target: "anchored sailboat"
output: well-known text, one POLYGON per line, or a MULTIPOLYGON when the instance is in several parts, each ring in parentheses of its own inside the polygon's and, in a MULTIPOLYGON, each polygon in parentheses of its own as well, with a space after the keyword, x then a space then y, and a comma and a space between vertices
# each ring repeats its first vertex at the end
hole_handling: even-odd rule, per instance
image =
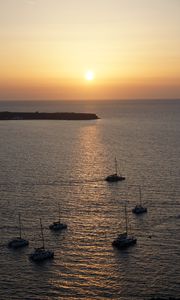
POLYGON ((135 237, 128 235, 128 224, 127 215, 127 211, 126 202, 125 204, 125 232, 121 234, 118 235, 118 236, 112 243, 113 246, 120 249, 122 248, 126 248, 136 243, 137 239, 135 237))
POLYGON ((109 182, 115 182, 125 180, 125 177, 119 174, 118 176, 117 160, 115 156, 115 173, 106 177, 105 180, 109 182))
POLYGON ((67 228, 67 224, 63 223, 61 223, 60 216, 60 207, 58 203, 59 220, 55 222, 53 222, 50 226, 49 224, 49 229, 53 230, 54 231, 59 231, 67 228))
POLYGON ((22 238, 22 231, 21 216, 19 212, 19 237, 16 238, 11 240, 8 244, 9 249, 10 248, 15 248, 13 249, 20 248, 21 248, 29 245, 29 241, 25 239, 22 238))
POLYGON ((30 259, 37 262, 39 261, 43 261, 49 259, 54 258, 54 252, 50 250, 46 250, 45 248, 45 244, 44 239, 42 223, 41 218, 40 221, 40 225, 42 241, 42 247, 38 248, 35 248, 34 252, 32 252, 29 256, 30 259))
POLYGON ((141 214, 147 212, 147 208, 143 207, 142 202, 142 197, 141 188, 139 185, 139 204, 136 205, 135 208, 132 209, 132 212, 136 214, 141 214))

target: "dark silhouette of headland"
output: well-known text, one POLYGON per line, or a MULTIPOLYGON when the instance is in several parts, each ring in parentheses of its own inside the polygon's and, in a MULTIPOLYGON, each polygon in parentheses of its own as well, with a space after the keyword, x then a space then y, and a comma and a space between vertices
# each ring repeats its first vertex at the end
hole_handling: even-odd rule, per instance
POLYGON ((15 112, 4 111, 0 112, 0 120, 95 120, 100 118, 95 114, 93 113, 84 113, 64 112, 57 112, 53 113, 43 112, 15 112))

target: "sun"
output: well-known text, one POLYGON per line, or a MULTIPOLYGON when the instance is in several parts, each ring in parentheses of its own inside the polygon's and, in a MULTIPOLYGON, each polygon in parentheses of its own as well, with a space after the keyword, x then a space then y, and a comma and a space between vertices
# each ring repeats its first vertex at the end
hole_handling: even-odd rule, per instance
POLYGON ((85 76, 86 80, 90 81, 94 79, 94 72, 92 70, 88 70, 85 74, 85 76))

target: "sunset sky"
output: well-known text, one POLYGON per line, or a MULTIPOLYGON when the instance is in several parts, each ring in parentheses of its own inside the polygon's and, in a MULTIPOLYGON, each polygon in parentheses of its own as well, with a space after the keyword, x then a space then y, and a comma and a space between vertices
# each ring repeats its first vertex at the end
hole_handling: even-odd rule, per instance
POLYGON ((70 99, 111 99, 180 98, 180 0, 39 0, 0 0, 0 100, 70 99), (89 79, 87 73, 90 69, 89 79))

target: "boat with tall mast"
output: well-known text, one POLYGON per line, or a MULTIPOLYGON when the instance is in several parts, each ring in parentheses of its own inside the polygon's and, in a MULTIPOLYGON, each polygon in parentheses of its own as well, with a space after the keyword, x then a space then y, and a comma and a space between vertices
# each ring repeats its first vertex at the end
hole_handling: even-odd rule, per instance
POLYGON ((132 245, 136 244, 137 240, 135 237, 128 235, 128 226, 127 211, 127 207, 125 202, 125 232, 121 234, 120 233, 117 237, 112 243, 113 246, 120 249, 122 248, 126 248, 132 245))
POLYGON ((109 182, 114 182, 121 181, 125 180, 125 177, 120 174, 118 174, 117 160, 115 156, 115 173, 111 175, 109 175, 104 179, 109 182))
POLYGON ((22 231, 21 216, 19 212, 19 236, 17 238, 13 239, 8 243, 8 247, 11 248, 15 249, 17 248, 21 248, 29 245, 29 241, 25 239, 22 238, 22 231))
POLYGON ((32 252, 29 256, 30 259, 36 262, 44 261, 45 260, 54 258, 54 252, 50 250, 46 250, 45 247, 44 237, 43 232, 43 228, 41 218, 40 220, 40 226, 42 241, 42 247, 36 248, 35 247, 34 252, 32 252))
POLYGON ((142 195, 141 188, 139 185, 139 204, 136 205, 132 210, 133 213, 136 214, 140 214, 145 213, 147 212, 147 208, 145 207, 143 207, 142 202, 142 195))
POLYGON ((61 223, 60 214, 60 206, 58 203, 58 221, 54 222, 53 223, 49 225, 49 229, 55 231, 59 231, 67 228, 67 224, 63 223, 61 223))

